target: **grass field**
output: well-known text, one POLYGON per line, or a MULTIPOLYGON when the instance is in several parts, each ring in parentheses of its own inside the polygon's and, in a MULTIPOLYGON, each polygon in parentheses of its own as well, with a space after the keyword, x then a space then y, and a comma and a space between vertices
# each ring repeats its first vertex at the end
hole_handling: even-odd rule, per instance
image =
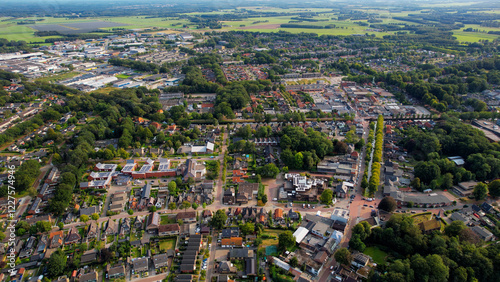
POLYGON ((176 240, 174 239, 170 239, 168 240, 164 240, 159 243, 160 250, 167 250, 172 249, 172 251, 175 247, 176 240))
POLYGON ((419 224, 419 223, 427 221, 431 219, 431 213, 425 213, 421 214, 417 214, 413 216, 412 217, 415 225, 419 224))
POLYGON ((126 79, 130 77, 130 75, 121 74, 114 76, 120 79, 126 79))
MULTIPOLYGON (((245 7, 245 9, 261 12, 272 12, 289 13, 289 16, 263 17, 255 17, 242 20, 222 22, 223 28, 215 31, 243 30, 253 32, 271 32, 286 31, 292 33, 315 33, 319 35, 332 35, 375 34, 378 38, 395 32, 379 32, 367 31, 368 26, 361 26, 350 20, 339 21, 336 14, 330 13, 331 9, 310 8, 310 9, 299 8, 288 9, 264 7, 245 7), (328 21, 314 22, 304 21, 296 24, 319 26, 317 27, 333 24, 337 28, 329 29, 291 28, 282 28, 278 25, 289 23, 292 17, 296 17, 298 12, 317 12, 321 13, 313 18, 319 20, 324 19, 328 21)), ((57 38, 57 36, 43 37, 35 37, 34 33, 36 30, 26 25, 17 25, 16 21, 25 20, 44 19, 36 23, 37 25, 52 24, 67 26, 80 23, 100 21, 118 23, 124 26, 117 25, 116 27, 131 29, 148 29, 155 30, 174 29, 176 30, 160 31, 167 33, 186 30, 203 32, 210 29, 196 29, 196 25, 186 19, 170 18, 148 18, 144 15, 135 17, 93 17, 77 19, 42 17, 19 18, 0 22, 0 38, 5 38, 9 40, 23 40, 29 43, 42 42, 48 38, 57 38)), ((487 34, 490 30, 499 31, 500 28, 488 28, 475 25, 467 25, 463 28, 473 27, 486 32, 463 32, 463 29, 452 31, 459 42, 477 42, 481 40, 493 40, 499 38, 499 35, 487 34)), ((410 13, 415 13, 419 11, 402 11, 392 12, 387 9, 364 9, 356 8, 357 11, 375 14, 385 23, 404 23, 414 25, 415 23, 392 19, 396 16, 406 16, 410 13)), ((185 15, 203 15, 233 13, 243 13, 239 8, 235 10, 222 10, 205 13, 193 12, 185 15)), ((101 28, 104 32, 115 27, 101 28)), ((500 13, 497 9, 490 13, 500 13)), ((4 20, 8 18, 0 18, 4 20)), ((359 20, 365 22, 367 20, 359 20)))
POLYGON ((76 76, 80 74, 80 72, 64 72, 66 73, 62 73, 54 75, 44 77, 36 79, 36 81, 41 82, 54 82, 69 79, 76 76))
POLYGON ((104 94, 109 94, 110 92, 114 90, 118 90, 118 88, 112 87, 103 87, 105 88, 101 88, 97 90, 93 91, 93 93, 104 94))
POLYGON ((160 217, 161 221, 160 225, 161 224, 163 225, 166 224, 171 224, 175 223, 175 219, 172 218, 167 215, 164 215, 160 217))
POLYGON ((373 261, 378 264, 384 264, 386 261, 387 253, 381 250, 377 247, 376 246, 372 246, 366 248, 363 253, 371 257, 372 257, 373 261))

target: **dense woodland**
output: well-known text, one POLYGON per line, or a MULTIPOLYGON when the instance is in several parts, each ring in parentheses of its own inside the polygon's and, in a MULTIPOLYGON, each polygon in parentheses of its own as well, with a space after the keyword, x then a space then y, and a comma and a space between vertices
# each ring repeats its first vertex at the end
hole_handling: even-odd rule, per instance
POLYGON ((430 130, 425 130, 411 127, 400 133, 404 136, 400 144, 420 162, 415 167, 415 176, 421 181, 421 185, 415 184, 417 189, 422 190, 429 188, 435 189, 440 187, 444 189, 449 189, 452 185, 462 181, 475 180, 482 181, 492 179, 500 178, 500 145, 497 143, 492 143, 485 137, 483 132, 468 125, 463 123, 456 118, 443 116, 444 119, 438 122, 434 128, 430 130), (464 158, 465 162, 465 167, 457 167, 453 162, 446 158, 452 156, 460 156, 464 158))
POLYGON ((370 272, 369 281, 474 281, 497 281, 500 274, 500 245, 496 244, 484 245, 477 235, 460 221, 456 221, 446 227, 443 232, 435 231, 430 234, 423 234, 410 216, 395 214, 389 220, 384 227, 376 227, 372 229, 370 225, 365 222, 357 224, 353 229, 353 234, 349 245, 352 250, 362 251, 368 246, 377 246, 389 254, 388 260, 389 264, 379 264, 376 268, 377 272, 370 272))

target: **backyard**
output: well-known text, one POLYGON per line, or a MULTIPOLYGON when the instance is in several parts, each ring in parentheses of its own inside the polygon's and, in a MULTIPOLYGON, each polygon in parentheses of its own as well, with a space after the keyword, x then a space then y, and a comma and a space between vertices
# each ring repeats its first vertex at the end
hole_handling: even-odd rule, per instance
POLYGON ((160 224, 163 225, 168 224, 172 224, 176 223, 175 219, 174 218, 169 216, 170 215, 162 215, 160 218, 160 224))
POLYGON ((159 246, 160 250, 167 250, 171 249, 174 250, 176 242, 176 239, 166 239, 168 240, 163 240, 159 242, 159 246))
POLYGON ((383 264, 386 262, 387 254, 387 253, 381 250, 376 246, 372 246, 366 248, 363 253, 371 257, 375 263, 379 264, 383 264))

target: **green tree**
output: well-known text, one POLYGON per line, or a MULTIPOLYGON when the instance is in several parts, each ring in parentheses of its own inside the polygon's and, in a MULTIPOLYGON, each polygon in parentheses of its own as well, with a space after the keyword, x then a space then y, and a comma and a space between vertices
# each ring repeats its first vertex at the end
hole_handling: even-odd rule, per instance
POLYGON ((210 223, 213 228, 221 230, 225 225, 227 220, 227 215, 225 212, 225 210, 217 210, 210 223))
POLYGON ((183 201, 181 205, 181 207, 183 210, 184 208, 186 212, 187 210, 187 209, 191 207, 191 203, 187 201, 183 201))
POLYGON ((363 243, 359 234, 353 234, 349 243, 350 248, 362 252, 366 247, 367 246, 363 243))
POLYGON ((273 163, 269 163, 271 164, 267 164, 262 167, 260 167, 257 169, 257 173, 263 177, 268 178, 276 178, 276 177, 279 173, 279 168, 273 163))
POLYGON ((35 160, 28 160, 21 165, 14 174, 16 182, 16 191, 21 192, 29 189, 34 183, 36 179, 40 173, 40 163, 35 160))
POLYGON ((294 167, 297 169, 301 169, 303 165, 303 154, 300 152, 299 152, 295 154, 294 159, 294 167))
POLYGON ((420 178, 416 177, 411 181, 410 185, 411 187, 419 191, 421 190, 421 183, 420 178))
POLYGON ((176 209, 177 207, 176 203, 174 202, 170 202, 168 206, 168 209, 172 211, 176 209))
POLYGON ((295 267, 299 266, 298 265, 298 259, 296 257, 292 257, 290 260, 290 266, 295 267))
POLYGON ((335 252, 334 257, 337 262, 341 264, 350 265, 351 263, 352 257, 350 251, 346 248, 340 248, 335 252))
POLYGON ((446 235, 451 236, 449 237, 458 236, 461 232, 461 231, 467 228, 464 223, 465 222, 460 221, 456 220, 458 221, 453 221, 453 222, 446 226, 444 230, 446 235))
POLYGON ((91 215, 91 219, 94 220, 98 220, 99 218, 99 214, 98 213, 94 213, 91 215))
POLYGON ((287 230, 279 235, 278 241, 278 250, 280 250, 282 252, 295 245, 295 238, 290 230, 287 230))
POLYGON ((240 229, 244 236, 252 234, 255 232, 255 225, 253 223, 249 222, 240 225, 240 229))
POLYGON ((58 249, 56 252, 51 255, 48 261, 47 270, 48 276, 54 278, 58 276, 63 273, 63 272, 66 267, 67 259, 66 254, 61 250, 63 249, 58 249))
POLYGON ((500 178, 489 183, 488 188, 489 192, 492 197, 499 197, 500 195, 500 178))
POLYGON ((378 208, 388 212, 392 212, 397 208, 397 204, 394 198, 390 196, 385 196, 380 202, 378 208))
POLYGON ((446 189, 450 189, 453 185, 453 174, 449 173, 447 173, 443 175, 442 179, 442 183, 441 188, 446 189))
POLYGON ((177 194, 177 185, 175 181, 170 181, 168 184, 168 188, 170 195, 176 196, 177 194))
POLYGON ((488 191, 488 186, 484 183, 479 183, 474 187, 473 194, 475 199, 478 200, 483 200, 487 197, 488 191))
POLYGON ((83 213, 80 217, 80 221, 85 223, 89 221, 89 216, 84 214, 83 213))
POLYGON ((42 233, 51 231, 52 229, 52 224, 50 222, 46 221, 39 221, 35 223, 37 231, 42 233))
POLYGON ((326 205, 332 204, 333 195, 333 191, 330 189, 325 189, 322 193, 320 197, 320 201, 324 204, 328 204, 326 205))
POLYGON ((113 159, 114 157, 114 156, 113 152, 109 149, 105 149, 104 152, 104 159, 109 160, 113 159))

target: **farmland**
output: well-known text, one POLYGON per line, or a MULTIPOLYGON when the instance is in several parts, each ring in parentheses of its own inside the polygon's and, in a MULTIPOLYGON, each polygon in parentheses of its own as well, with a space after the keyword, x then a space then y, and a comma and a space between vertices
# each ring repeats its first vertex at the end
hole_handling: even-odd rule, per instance
MULTIPOLYGON (((241 8, 208 12, 198 12, 186 13, 179 17, 150 17, 146 16, 126 17, 93 17, 74 19, 45 17, 39 18, 34 17, 10 19, 4 18, 0 25, 0 36, 10 40, 23 40, 27 42, 42 42, 49 37, 38 37, 34 36, 34 31, 57 31, 63 34, 86 33, 97 30, 108 31, 117 27, 131 29, 150 29, 154 30, 173 29, 180 31, 186 30, 193 31, 210 31, 209 28, 196 29, 198 24, 185 17, 191 17, 211 15, 221 15, 233 13, 244 16, 247 11, 251 11, 250 17, 239 20, 220 21, 222 27, 215 31, 234 31, 271 32, 286 31, 292 33, 315 33, 319 35, 333 35, 346 36, 354 34, 373 34, 378 37, 397 33, 394 31, 376 31, 370 28, 370 23, 365 19, 357 20, 345 19, 339 20, 340 14, 329 9, 321 9, 317 8, 305 9, 294 8, 290 9, 263 7, 245 7, 243 11, 241 8), (37 20, 36 25, 18 25, 17 22, 24 20, 37 20), (297 17, 302 13, 318 13, 312 16, 297 21, 297 17), (284 28, 280 25, 291 23, 298 25, 294 28, 284 28), (262 12, 262 17, 253 16, 255 12, 262 12), (281 13, 275 16, 269 16, 265 13, 281 13), (300 26, 309 26, 304 29, 300 26)), ((465 27, 453 30, 453 34, 459 42, 477 42, 481 40, 496 40, 500 35, 488 34, 487 31, 500 31, 500 28, 492 27, 481 27, 477 25, 465 25, 465 27), (463 32, 465 28, 478 28, 479 32, 463 32)), ((414 25, 415 23, 393 17, 404 17, 418 12, 412 11, 393 11, 382 9, 368 9, 357 9, 358 12, 373 14, 380 24, 392 24, 396 23, 414 25)), ((489 11, 494 13, 499 11, 489 11)))
POLYGON ((96 21, 92 22, 78 22, 74 23, 54 24, 42 24, 29 26, 38 31, 54 31, 58 32, 62 34, 68 34, 87 33, 95 31, 102 28, 107 28, 125 26, 126 24, 119 23, 113 22, 96 21))

